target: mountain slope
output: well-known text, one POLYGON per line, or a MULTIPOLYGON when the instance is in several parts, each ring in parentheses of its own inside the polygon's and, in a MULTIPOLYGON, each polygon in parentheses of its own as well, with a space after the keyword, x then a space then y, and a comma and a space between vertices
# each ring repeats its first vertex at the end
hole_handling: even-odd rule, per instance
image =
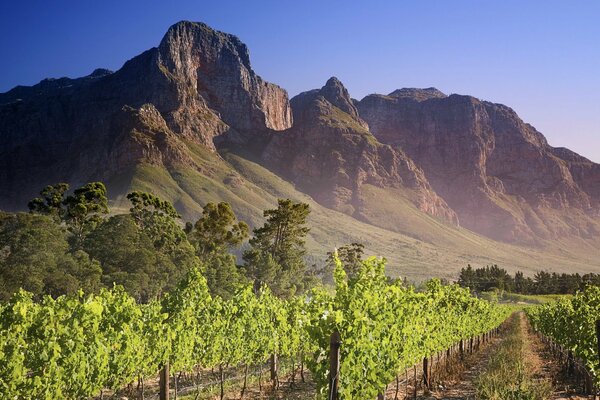
POLYGON ((554 240, 568 235, 586 239, 599 236, 600 199, 598 195, 599 167, 570 151, 552 148, 541 133, 522 121, 513 110, 505 106, 482 101, 469 96, 452 95, 448 97, 433 88, 425 90, 411 89, 398 90, 388 95, 369 95, 358 103, 359 115, 368 123, 372 133, 380 142, 399 146, 421 167, 436 192, 457 212, 461 225, 495 239, 512 242, 540 243, 544 240, 554 240))
MULTIPOLYGON (((242 155, 231 152, 213 153, 198 145, 190 145, 190 151, 197 163, 211 168, 210 173, 188 168, 170 169, 141 165, 130 182, 130 189, 152 190, 177 205, 180 210, 186 210, 184 216, 187 220, 197 218, 201 205, 209 201, 226 201, 231 203, 239 217, 255 226, 263 223, 262 210, 274 207, 278 198, 290 198, 308 203, 311 208, 309 223, 311 230, 307 243, 309 250, 309 263, 323 262, 326 253, 336 247, 353 242, 365 243, 367 254, 382 255, 388 259, 388 273, 394 276, 406 276, 416 280, 422 280, 432 276, 437 276, 454 279, 460 269, 468 263, 479 265, 497 263, 512 271, 521 270, 531 274, 541 269, 587 272, 598 271, 600 264, 593 247, 573 247, 573 243, 565 241, 555 248, 539 249, 523 247, 497 242, 464 229, 449 225, 418 210, 412 203, 406 204, 407 218, 411 215, 415 229, 403 233, 373 225, 356 219, 346 214, 324 207, 309 196, 299 191, 290 183, 242 155)), ((125 210, 128 206, 127 201, 120 196, 112 204, 125 210)), ((377 196, 380 189, 368 187, 368 194, 377 196)))
MULTIPOLYGON (((358 113, 347 91, 339 80, 331 77, 323 88, 300 94, 291 100, 295 124, 291 129, 274 135, 262 153, 263 162, 288 179, 319 202, 327 207, 342 211, 359 219, 367 219, 372 203, 365 200, 363 186, 370 185, 383 189, 397 189, 396 194, 412 203, 420 210, 452 223, 456 223, 456 215, 431 189, 421 170, 399 149, 379 143, 369 132, 367 124, 358 117, 358 113)), ((399 208, 395 211, 399 214, 404 210, 399 208)), ((398 201, 399 207, 404 202, 398 201)))
POLYGON ((287 197, 311 204, 309 248, 313 261, 321 260, 332 248, 355 241, 365 243, 368 253, 388 256, 391 273, 423 278, 434 275, 449 277, 466 264, 500 263, 508 269, 537 270, 542 268, 586 272, 600 269, 596 246, 600 243, 597 208, 600 193, 600 166, 568 150, 549 147, 542 135, 518 119, 511 109, 464 96, 447 96, 434 89, 401 89, 387 96, 373 95, 355 103, 340 81, 332 77, 322 88, 303 93, 289 101, 284 89, 262 80, 251 68, 248 49, 236 36, 212 30, 204 24, 183 21, 170 27, 159 45, 133 58, 117 71, 97 70, 86 78, 45 80, 31 87, 19 87, 0 95, 0 209, 20 210, 46 185, 65 181, 74 186, 96 180, 106 181, 114 210, 127 210, 126 192, 138 189, 151 191, 173 203, 186 220, 194 220, 208 201, 229 201, 240 218, 254 226, 262 224, 262 211, 275 205, 278 197, 287 197))

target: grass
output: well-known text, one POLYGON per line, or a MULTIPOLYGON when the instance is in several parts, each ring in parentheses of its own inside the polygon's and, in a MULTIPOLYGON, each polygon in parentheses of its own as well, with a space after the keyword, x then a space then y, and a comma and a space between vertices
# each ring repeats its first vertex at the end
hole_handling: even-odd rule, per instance
POLYGON ((523 314, 515 313, 511 318, 504 338, 489 358, 484 370, 477 378, 475 382, 478 398, 489 400, 543 400, 549 398, 552 392, 552 388, 549 382, 536 380, 533 377, 533 366, 529 363, 528 350, 529 344, 525 338, 521 320, 523 314))
POLYGON ((130 190, 148 190, 174 203, 186 221, 193 221, 200 215, 202 206, 209 201, 225 201, 231 204, 239 218, 254 226, 263 224, 262 210, 274 207, 278 198, 288 198, 308 203, 312 209, 309 221, 311 230, 307 242, 311 263, 323 261, 327 252, 336 247, 353 242, 363 242, 367 254, 385 256, 388 260, 388 273, 393 276, 407 277, 416 282, 436 276, 452 280, 456 279, 460 270, 469 263, 475 265, 498 264, 513 272, 517 270, 532 273, 541 269, 578 271, 583 273, 596 271, 600 267, 599 258, 585 258, 574 251, 571 243, 560 244, 565 250, 547 249, 541 250, 499 243, 462 228, 451 226, 418 210, 414 205, 411 191, 402 189, 386 189, 365 185, 362 196, 365 204, 357 218, 322 206, 287 182, 260 165, 238 154, 225 152, 219 155, 193 143, 184 142, 197 167, 176 167, 168 168, 159 165, 141 164, 117 182, 111 182, 109 189, 113 200, 111 206, 115 210, 126 212, 130 206, 124 195, 130 190))
POLYGON ((481 293, 481 297, 489 301, 497 301, 507 303, 530 305, 536 305, 558 300, 562 298, 571 296, 572 295, 552 294, 541 294, 531 295, 512 293, 504 291, 494 290, 495 291, 483 292, 481 293))

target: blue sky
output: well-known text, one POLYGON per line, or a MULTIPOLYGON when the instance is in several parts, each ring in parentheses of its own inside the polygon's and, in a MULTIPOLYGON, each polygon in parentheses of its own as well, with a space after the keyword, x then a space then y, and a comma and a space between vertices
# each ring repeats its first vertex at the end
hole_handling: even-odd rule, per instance
POLYGON ((118 69, 126 60, 157 44, 168 27, 181 19, 203 21, 217 29, 238 35, 249 47, 253 67, 262 77, 283 87, 292 95, 322 85, 333 74, 341 79, 355 98, 361 98, 370 93, 388 93, 399 87, 436 87, 446 93, 470 94, 480 98, 509 105, 547 136, 552 145, 568 147, 600 163, 600 1, 395 1, 289 1, 285 0, 235 1, 87 1, 1 1, 0 10, 0 93, 20 84, 34 84, 46 77, 83 76, 98 67, 118 69))

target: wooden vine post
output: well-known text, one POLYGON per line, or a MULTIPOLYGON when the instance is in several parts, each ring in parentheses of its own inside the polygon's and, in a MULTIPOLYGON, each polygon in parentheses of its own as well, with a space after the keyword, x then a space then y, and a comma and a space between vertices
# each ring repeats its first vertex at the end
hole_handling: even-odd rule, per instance
POLYGON ((339 387, 340 354, 341 341, 341 337, 339 331, 335 330, 330 337, 330 349, 329 360, 330 364, 329 373, 329 391, 328 400, 339 400, 339 395, 338 391, 339 387))
POLYGON ((159 395, 159 400, 169 400, 169 393, 170 389, 169 384, 169 364, 170 363, 166 362, 160 372, 159 383, 160 390, 159 395))
POLYGON ((272 383, 273 392, 275 392, 278 388, 279 384, 278 383, 278 357, 275 353, 271 355, 270 364, 270 376, 272 383))
POLYGON ((430 376, 429 361, 427 357, 423 357, 423 383, 425 388, 428 389, 430 388, 430 376))
POLYGON ((596 321, 596 330, 597 344, 598 362, 598 366, 600 370, 600 319, 596 321))
MULTIPOLYGON (((596 334, 597 344, 598 364, 598 368, 600 371, 600 320, 599 318, 596 322, 596 334)), ((595 399, 597 398, 596 393, 594 397, 595 399)), ((596 388, 597 391, 600 388, 596 388)))

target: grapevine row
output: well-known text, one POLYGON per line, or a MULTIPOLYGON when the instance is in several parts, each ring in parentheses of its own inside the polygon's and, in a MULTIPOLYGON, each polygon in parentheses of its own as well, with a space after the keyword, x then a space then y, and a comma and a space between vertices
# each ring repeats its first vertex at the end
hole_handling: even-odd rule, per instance
POLYGON ((70 399, 95 397, 104 389, 117 390, 139 378, 156 376, 167 364, 171 372, 190 371, 198 367, 223 369, 228 367, 261 364, 274 355, 296 357, 303 355, 323 397, 327 394, 329 373, 329 338, 333 332, 338 332, 342 343, 339 379, 340 399, 373 399, 400 371, 461 340, 492 330, 508 316, 509 309, 472 297, 468 291, 455 285, 445 286, 434 280, 429 283, 425 292, 418 292, 397 282, 390 282, 384 273, 384 260, 370 258, 355 276, 348 278, 339 263, 335 271, 335 291, 317 287, 305 295, 284 300, 276 297, 266 287, 256 293, 251 286, 240 287, 235 296, 228 300, 210 296, 205 280, 200 272, 193 269, 171 294, 158 301, 139 305, 119 286, 95 295, 66 296, 35 302, 30 294, 21 291, 8 303, 0 307, 0 392, 3 398, 70 399))
POLYGON ((583 291, 579 292, 570 298, 562 298, 557 301, 526 309, 528 316, 534 329, 556 344, 572 354, 577 359, 581 360, 592 379, 596 386, 600 386, 600 345, 598 336, 600 336, 600 287, 590 285, 583 291))

